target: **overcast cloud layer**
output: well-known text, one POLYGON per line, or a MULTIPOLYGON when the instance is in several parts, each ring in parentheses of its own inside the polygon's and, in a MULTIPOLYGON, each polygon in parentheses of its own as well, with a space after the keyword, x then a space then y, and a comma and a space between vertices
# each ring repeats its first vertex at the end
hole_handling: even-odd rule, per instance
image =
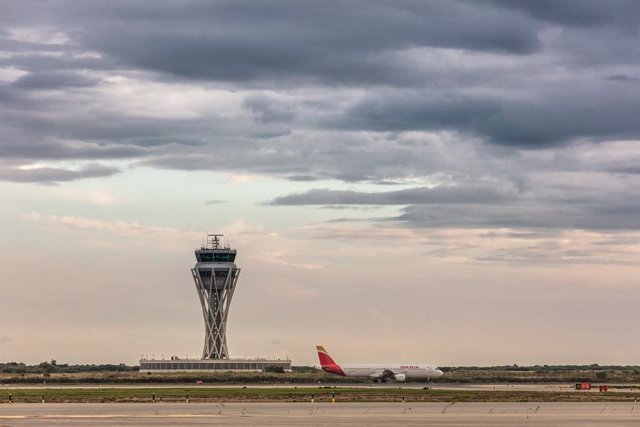
POLYGON ((637 229, 640 225, 639 205, 640 123, 640 5, 634 1, 590 2, 433 1, 425 2, 179 2, 117 2, 100 3, 4 1, 0 42, 0 152, 4 160, 0 180, 51 183, 115 174, 118 169, 98 164, 109 160, 169 169, 240 171, 310 181, 324 179, 385 184, 415 182, 432 186, 367 195, 337 193, 327 188, 312 188, 305 196, 284 196, 271 204, 400 204, 408 206, 398 218, 413 226, 465 225, 637 229), (464 204, 474 203, 474 219, 465 220, 464 204), (546 213, 543 220, 528 214, 540 210, 546 213), (82 165, 65 171, 64 161, 82 165), (224 151, 224 161, 214 160, 224 151))
MULTIPOLYGON (((633 0, 520 1, 516 0, 376 1, 102 1, 0 1, 0 186, 3 192, 3 311, 20 320, 33 304, 25 274, 34 258, 46 264, 61 300, 41 307, 43 315, 65 306, 58 322, 64 326, 67 312, 88 301, 81 323, 92 324, 91 315, 98 312, 115 339, 122 335, 121 318, 140 325, 159 312, 191 312, 194 297, 178 289, 202 231, 216 227, 239 241, 244 279, 260 303, 245 294, 246 350, 259 338, 250 315, 259 313, 268 332, 290 330, 290 312, 317 324, 311 313, 324 313, 328 304, 338 313, 327 330, 342 330, 342 345, 355 345, 348 334, 367 334, 377 324, 370 343, 379 343, 378 331, 402 344, 415 332, 393 323, 395 318, 432 332, 452 354, 471 354, 463 344, 487 348, 484 361, 519 354, 500 343, 539 333, 531 345, 543 345, 550 329, 567 326, 566 335, 553 335, 559 353, 521 346, 523 353, 543 355, 535 361, 572 358, 599 325, 602 333, 594 345, 607 360, 637 360, 638 348, 617 325, 637 323, 637 311, 619 308, 637 305, 640 234, 640 2, 633 0), (591 329, 570 322, 584 307, 603 316, 591 329), (453 314, 445 303, 426 314, 431 297, 456 302, 465 315, 453 314), (461 348, 448 341, 451 327, 465 333, 461 348), (403 303, 389 307, 388 284, 392 282, 403 303), (539 301, 526 318, 520 318, 523 299, 539 301), (144 267, 155 283, 136 279, 144 267), (133 306, 122 308, 121 295, 128 295, 133 306), (87 282, 102 284, 99 290, 80 287, 87 282), (550 316, 549 323, 541 322, 539 310, 550 316), (53 255, 41 239, 57 249, 53 255)), ((23 333, 0 331, 0 342, 16 354, 32 354, 40 326, 25 324, 23 333)), ((283 357, 290 351, 305 355, 313 343, 303 342, 311 325, 300 322, 296 339, 268 344, 283 357)), ((147 334, 135 332, 118 349, 138 348, 142 335, 148 348, 167 341, 148 326, 147 334)), ((165 326, 181 333, 192 324, 168 315, 165 326)), ((80 331, 79 339, 95 338, 97 358, 103 352, 98 335, 80 331)))

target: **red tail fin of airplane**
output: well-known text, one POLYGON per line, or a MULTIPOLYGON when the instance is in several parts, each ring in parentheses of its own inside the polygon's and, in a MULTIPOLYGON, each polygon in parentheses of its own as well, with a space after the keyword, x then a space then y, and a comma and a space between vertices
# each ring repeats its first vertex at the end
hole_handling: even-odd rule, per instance
POLYGON ((336 363, 328 354, 325 349, 321 346, 316 346, 320 363, 322 367, 329 365, 336 365, 336 363))
POLYGON ((344 372, 340 366, 329 356, 325 349, 321 346, 316 346, 319 359, 321 367, 324 371, 338 375, 346 376, 344 372))

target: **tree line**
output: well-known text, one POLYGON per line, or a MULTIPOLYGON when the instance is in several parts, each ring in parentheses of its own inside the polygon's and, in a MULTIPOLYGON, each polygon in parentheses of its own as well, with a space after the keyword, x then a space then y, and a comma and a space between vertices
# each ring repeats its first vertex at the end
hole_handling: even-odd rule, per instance
POLYGON ((51 361, 41 363, 34 365, 30 365, 19 362, 0 363, 0 372, 11 374, 40 374, 63 373, 70 373, 93 372, 99 371, 120 372, 138 371, 140 366, 128 366, 123 363, 115 364, 59 364, 56 360, 52 359, 51 361))

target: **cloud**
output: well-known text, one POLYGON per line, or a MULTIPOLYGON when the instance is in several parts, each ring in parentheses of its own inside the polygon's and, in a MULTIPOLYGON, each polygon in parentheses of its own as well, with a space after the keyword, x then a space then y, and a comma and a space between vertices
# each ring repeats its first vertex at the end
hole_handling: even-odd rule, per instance
POLYGON ((471 3, 434 1, 426 4, 400 3, 356 4, 338 1, 323 5, 307 4, 302 7, 287 0, 263 5, 239 2, 196 3, 190 8, 167 4, 129 6, 126 10, 116 5, 97 8, 82 8, 74 12, 90 27, 85 36, 85 42, 92 48, 133 66, 183 77, 237 82, 296 79, 338 82, 384 82, 394 78, 405 67, 396 67, 388 61, 388 52, 419 46, 428 46, 525 54, 535 51, 539 46, 535 21, 504 9, 499 13, 493 13, 485 7, 471 3))
POLYGON ((81 230, 94 231, 105 231, 116 234, 123 235, 135 235, 152 234, 168 232, 174 233, 180 230, 170 228, 147 226, 143 225, 138 222, 112 221, 106 221, 82 217, 70 216, 48 216, 49 224, 81 230))
POLYGON ((511 205, 476 205, 471 209, 465 209, 452 205, 441 205, 435 208, 422 205, 414 205, 404 208, 401 214, 391 219, 412 227, 425 228, 459 227, 514 228, 534 229, 603 230, 636 230, 640 228, 640 221, 637 215, 640 203, 633 200, 627 201, 619 200, 614 204, 609 205, 598 200, 590 202, 562 202, 557 204, 550 200, 526 201, 511 205))
POLYGON ((640 78, 623 74, 615 74, 617 75, 612 75, 604 77, 608 80, 623 82, 636 82, 640 81, 640 78))
POLYGON ((91 87, 96 85, 98 81, 96 78, 89 77, 76 72, 66 72, 58 71, 56 72, 47 72, 31 73, 21 77, 11 84, 12 88, 24 90, 45 90, 64 89, 82 87, 91 87))
POLYGON ((287 267, 299 269, 314 270, 319 270, 324 268, 323 264, 313 263, 307 263, 292 261, 293 253, 289 251, 285 250, 271 250, 262 253, 262 259, 270 263, 287 267))
POLYGON ((52 184, 89 178, 104 177, 114 175, 120 171, 116 168, 110 167, 98 164, 89 164, 78 170, 73 170, 58 168, 46 167, 24 168, 5 168, 0 170, 0 181, 7 181, 21 183, 29 183, 52 184))
POLYGON ((606 173, 564 172, 541 171, 529 175, 524 182, 511 178, 508 174, 490 179, 468 179, 460 175, 451 177, 439 185, 388 191, 370 191, 314 189, 278 197, 266 203, 272 206, 314 206, 351 208, 355 206, 397 206, 400 211, 397 216, 334 219, 333 222, 343 221, 390 222, 417 229, 436 228, 496 228, 592 230, 640 230, 640 220, 637 213, 640 208, 640 195, 637 188, 639 178, 635 175, 620 174, 614 176, 606 173), (601 191, 592 191, 598 184, 601 191))
POLYGON ((500 7, 517 9, 521 10, 534 18, 558 24, 591 27, 608 25, 626 27, 634 27, 637 23, 634 18, 640 14, 640 5, 632 0, 618 0, 606 3, 587 0, 578 0, 559 4, 552 0, 540 0, 533 2, 522 0, 489 0, 500 7))
MULTIPOLYGON (((601 41, 609 46, 632 45, 637 41, 627 30, 638 7, 622 0, 603 7, 589 3, 559 7, 543 2, 534 6, 525 3, 456 1, 353 3, 335 1, 333 8, 311 4, 295 5, 285 1, 260 5, 230 2, 190 2, 183 5, 111 2, 99 7, 64 7, 65 1, 50 6, 28 1, 14 4, 11 12, 2 18, 7 31, 0 39, 0 64, 25 74, 0 89, 4 105, 0 121, 0 152, 6 156, 36 159, 55 158, 151 158, 144 164, 182 168, 178 156, 210 154, 213 149, 243 143, 244 157, 237 162, 246 164, 256 140, 273 138, 279 141, 269 147, 275 156, 288 153, 289 144, 280 144, 283 136, 320 131, 337 130, 335 146, 350 138, 345 132, 355 129, 376 132, 445 131, 497 144, 529 148, 551 147, 581 138, 608 139, 637 135, 637 96, 606 76, 634 76, 634 67, 623 67, 610 57, 608 67, 594 69, 583 61, 596 60, 593 52, 579 50, 601 41), (219 89, 245 90, 235 101, 233 95, 224 97, 219 89), (183 150, 184 146, 207 146, 209 150, 183 150), (218 98, 227 110, 211 109, 218 98), (567 59, 571 54, 581 62, 579 68, 567 59), (589 35, 595 28, 610 33, 589 35), (247 127, 247 112, 256 122, 247 127)), ((289 162, 290 176, 304 176, 289 162)), ((309 141, 298 148, 301 152, 314 150, 309 141)), ((353 174, 348 172, 332 177, 349 180, 353 174)), ((252 167, 268 171, 270 165, 263 163, 252 167)))
POLYGON ((243 105, 250 110, 256 119, 263 123, 282 122, 288 122, 292 120, 293 116, 292 106, 288 104, 285 100, 281 100, 275 97, 269 97, 262 95, 254 95, 246 98, 243 105))
POLYGON ((25 213, 21 215, 21 218, 35 221, 40 219, 41 217, 41 215, 37 212, 28 212, 30 213, 25 213))
POLYGON ((137 221, 132 222, 119 220, 112 221, 71 215, 43 215, 37 212, 31 212, 22 215, 22 219, 40 224, 49 230, 60 233, 79 234, 83 242, 90 245, 109 246, 117 249, 123 247, 147 246, 151 244, 158 248, 174 252, 184 251, 186 242, 200 242, 203 233, 179 228, 147 225, 143 224, 137 221))
POLYGON ((515 194, 509 194, 509 191, 500 191, 494 188, 473 185, 467 187, 453 186, 449 187, 443 186, 432 188, 425 187, 383 192, 360 192, 349 190, 314 189, 301 193, 278 197, 267 204, 274 206, 301 205, 394 205, 421 204, 468 204, 479 203, 486 204, 501 203, 514 199, 515 194))
POLYGON ((601 231, 569 230, 531 230, 527 231, 511 228, 459 228, 455 227, 422 229, 406 227, 392 222, 381 222, 376 224, 348 223, 315 224, 300 229, 296 232, 313 240, 327 240, 344 244, 346 254, 353 250, 359 256, 365 256, 375 259, 382 258, 387 250, 397 253, 402 250, 412 254, 418 253, 430 259, 437 259, 439 264, 445 261, 456 263, 504 264, 523 265, 549 265, 588 264, 635 265, 640 254, 639 246, 640 234, 636 231, 632 232, 611 230, 601 231), (383 241, 394 242, 394 245, 379 245, 383 241))
POLYGON ((387 94, 383 93, 367 96, 353 104, 344 115, 336 119, 336 125, 354 129, 393 132, 420 130, 430 131, 446 129, 483 137, 488 143, 529 148, 540 148, 562 144, 579 138, 608 139, 632 138, 640 134, 640 122, 633 112, 640 110, 640 100, 633 91, 629 92, 626 88, 610 87, 586 88, 578 86, 565 88, 542 89, 538 94, 522 99, 505 99, 493 96, 443 95, 438 93, 394 92, 387 94))

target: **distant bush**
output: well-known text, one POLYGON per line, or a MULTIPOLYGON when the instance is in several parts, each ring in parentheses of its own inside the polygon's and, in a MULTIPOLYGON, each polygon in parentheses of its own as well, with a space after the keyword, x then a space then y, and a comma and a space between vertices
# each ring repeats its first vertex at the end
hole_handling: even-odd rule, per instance
POLYGON ((264 372, 273 373, 284 373, 284 368, 281 366, 268 366, 263 369, 264 372))
POLYGON ((0 372, 10 374, 20 374, 24 373, 29 374, 74 373, 103 371, 118 372, 134 372, 139 370, 139 366, 128 366, 122 363, 118 364, 78 365, 58 364, 56 360, 52 360, 49 362, 43 362, 36 365, 27 365, 23 363, 16 362, 0 363, 0 372))
POLYGON ((313 373, 317 372, 317 369, 313 366, 292 366, 291 368, 292 372, 304 372, 313 373))

